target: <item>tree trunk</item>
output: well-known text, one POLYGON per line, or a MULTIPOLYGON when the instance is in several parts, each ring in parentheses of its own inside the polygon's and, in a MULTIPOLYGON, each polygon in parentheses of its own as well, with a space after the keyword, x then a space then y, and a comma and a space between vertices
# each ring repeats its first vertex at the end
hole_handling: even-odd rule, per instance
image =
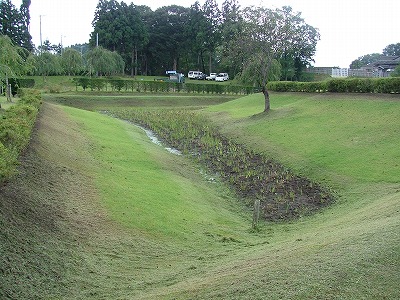
POLYGON ((138 51, 136 47, 136 45, 134 50, 135 52, 135 70, 134 75, 137 76, 138 70, 138 51))
POLYGON ((268 91, 266 86, 264 86, 262 90, 263 94, 264 94, 265 102, 265 107, 264 112, 268 112, 270 109, 270 100, 268 91))
POLYGON ((11 95, 11 85, 10 85, 8 80, 8 76, 6 76, 6 98, 8 102, 12 102, 11 95))
POLYGON ((210 50, 209 61, 209 75, 212 71, 212 53, 210 50))
POLYGON ((173 61, 173 70, 175 70, 176 72, 177 68, 177 58, 175 57, 173 61))
POLYGON ((134 62, 135 52, 133 48, 131 59, 131 77, 134 77, 134 62))

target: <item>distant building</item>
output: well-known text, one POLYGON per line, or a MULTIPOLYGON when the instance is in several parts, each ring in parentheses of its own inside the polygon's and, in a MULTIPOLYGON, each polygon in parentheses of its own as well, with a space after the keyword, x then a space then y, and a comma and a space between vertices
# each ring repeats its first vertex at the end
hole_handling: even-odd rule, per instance
POLYGON ((393 72, 396 67, 400 64, 400 56, 381 56, 378 61, 369 64, 358 69, 349 69, 349 76, 356 77, 389 77, 391 72, 393 72))
POLYGON ((362 67, 359 69, 353 69, 334 67, 310 67, 305 70, 309 73, 322 74, 329 75, 333 77, 389 77, 391 72, 400 64, 400 56, 382 56, 375 62, 362 67))
POLYGON ((310 73, 319 74, 332 75, 332 69, 335 67, 314 67, 312 66, 308 68, 307 67, 306 72, 310 73))
POLYGON ((349 69, 347 68, 332 68, 331 72, 331 76, 334 77, 348 77, 349 75, 349 69))

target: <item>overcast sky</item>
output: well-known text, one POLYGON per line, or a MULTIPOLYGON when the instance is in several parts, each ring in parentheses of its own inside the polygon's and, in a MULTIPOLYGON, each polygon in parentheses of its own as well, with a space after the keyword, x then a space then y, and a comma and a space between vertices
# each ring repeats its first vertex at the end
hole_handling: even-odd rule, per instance
MULTIPOLYGON (((239 4, 243 7, 252 5, 273 8, 288 5, 295 11, 301 12, 306 23, 320 30, 321 39, 318 43, 314 66, 331 66, 348 67, 353 60, 364 54, 379 53, 389 44, 400 43, 400 30, 399 22, 400 0, 262 0, 239 0, 239 4)), ((98 0, 31 0, 30 12, 31 16, 31 24, 30 31, 35 45, 40 45, 40 15, 42 15, 42 35, 43 41, 47 39, 53 44, 61 43, 65 46, 77 43, 83 43, 88 42, 89 36, 93 29, 91 25, 98 0)), ((133 4, 150 6, 154 10, 161 6, 165 6, 174 4, 189 7, 196 0, 134 0, 133 4)), ((19 8, 22 0, 12 0, 13 4, 19 8)), ((216 0, 220 5, 223 0, 216 0)), ((131 0, 125 0, 129 4, 131 0)), ((203 4, 204 0, 198 1, 203 4)))

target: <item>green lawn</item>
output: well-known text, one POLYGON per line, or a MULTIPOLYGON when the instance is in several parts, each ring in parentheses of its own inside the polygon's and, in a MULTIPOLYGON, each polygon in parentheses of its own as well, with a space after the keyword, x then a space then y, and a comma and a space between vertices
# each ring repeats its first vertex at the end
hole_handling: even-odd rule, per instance
MULTIPOLYGON (((157 280, 132 292, 123 292, 141 299, 170 298, 230 299, 295 298, 357 299, 384 296, 392 300, 398 296, 399 261, 400 203, 398 168, 399 159, 397 134, 400 127, 398 114, 400 103, 395 96, 372 97, 337 95, 272 94, 272 111, 268 115, 258 114, 263 108, 262 95, 253 95, 210 107, 208 111, 224 132, 247 144, 280 160, 299 172, 332 187, 340 195, 337 203, 317 215, 289 223, 262 225, 259 233, 250 233, 251 214, 238 204, 223 186, 210 185, 185 158, 173 156, 151 144, 141 132, 130 125, 102 116, 69 108, 64 108, 84 129, 94 146, 94 157, 101 163, 97 181, 108 209, 116 221, 146 236, 156 245, 150 255, 162 250, 166 258, 173 262, 171 270, 166 266, 161 270, 150 263, 145 276, 156 276, 160 271, 165 284, 157 280)), ((147 261, 145 255, 138 260, 147 261)))
POLYGON ((241 216, 229 209, 229 205, 217 194, 209 190, 207 181, 198 174, 193 174, 192 165, 184 159, 172 156, 169 152, 150 142, 144 131, 130 124, 96 113, 70 108, 64 109, 79 122, 93 143, 93 154, 96 161, 100 163, 97 183, 105 203, 113 218, 125 226, 133 228, 142 232, 167 238, 187 239, 195 241, 200 238, 192 232, 210 232, 217 229, 218 234, 239 235, 246 231, 249 226, 241 216), (191 169, 186 172, 185 168, 191 169))
POLYGON ((394 137, 400 136, 400 103, 399 96, 383 95, 378 97, 358 95, 314 95, 275 93, 271 95, 272 111, 267 115, 258 114, 263 108, 263 95, 254 95, 209 108, 209 111, 228 114, 236 120, 234 130, 230 130, 231 126, 226 126, 226 130, 234 134, 242 134, 248 142, 284 162, 300 172, 304 172, 320 181, 327 180, 345 184, 351 181, 366 183, 398 183, 400 171, 400 141, 394 137))
MULTIPOLYGON (((45 99, 69 106, 45 104, 42 113, 45 117, 35 149, 58 173, 65 182, 57 183, 57 177, 44 178, 45 188, 26 194, 35 199, 35 194, 70 191, 64 198, 71 216, 64 217, 61 210, 55 210, 53 226, 68 225, 66 232, 76 232, 65 240, 66 250, 55 242, 31 247, 40 253, 61 247, 67 255, 62 267, 64 280, 48 284, 59 292, 44 295, 63 295, 68 298, 103 299, 400 299, 400 194, 399 161, 400 97, 396 95, 363 95, 271 93, 272 112, 263 115, 263 97, 259 94, 230 101, 209 99, 203 110, 219 127, 222 132, 254 149, 275 158, 294 170, 332 188, 338 195, 337 202, 317 214, 294 221, 278 223, 262 223, 259 231, 250 230, 252 214, 218 178, 200 169, 189 158, 171 154, 161 147, 152 143, 142 130, 133 125, 95 112, 111 107, 114 101, 117 106, 138 106, 155 108, 157 104, 175 106, 200 107, 201 99, 176 96, 172 102, 159 95, 151 99, 99 97, 93 94, 79 99, 80 95, 46 95, 45 99), (73 178, 75 172, 82 174, 83 182, 73 178), (92 111, 73 108, 74 104, 92 111), (52 122, 58 123, 50 130, 52 122)), ((45 202, 57 203, 46 195, 45 202)), ((40 171, 34 169, 32 179, 40 171)), ((50 235, 59 232, 49 230, 50 235)))

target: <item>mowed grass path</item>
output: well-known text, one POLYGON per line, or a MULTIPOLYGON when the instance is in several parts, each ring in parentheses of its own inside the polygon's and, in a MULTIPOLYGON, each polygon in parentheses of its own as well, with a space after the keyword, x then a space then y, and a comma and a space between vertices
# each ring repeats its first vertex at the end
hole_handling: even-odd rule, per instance
POLYGON ((224 132, 284 162, 295 170, 333 187, 339 194, 338 202, 317 215, 287 224, 265 224, 258 233, 250 233, 250 213, 234 202, 234 197, 222 186, 209 183, 189 161, 182 157, 175 156, 150 143, 142 132, 128 124, 103 116, 70 108, 64 108, 80 126, 91 142, 93 154, 99 164, 96 181, 111 218, 123 227, 141 237, 146 253, 136 247, 124 250, 128 257, 136 256, 136 261, 121 258, 119 263, 107 259, 99 267, 105 275, 98 278, 98 292, 105 292, 113 281, 107 282, 106 275, 110 269, 117 273, 122 261, 133 268, 138 281, 132 280, 132 290, 128 288, 127 277, 130 271, 123 267, 124 278, 117 276, 115 293, 128 297, 152 299, 206 299, 270 299, 287 298, 299 299, 322 298, 328 299, 399 298, 400 189, 396 171, 398 160, 396 133, 399 127, 398 111, 400 103, 396 97, 384 96, 389 99, 364 99, 362 95, 350 96, 287 94, 273 94, 272 99, 273 109, 269 115, 256 114, 262 110, 262 96, 254 95, 209 108, 224 132), (380 151, 370 147, 380 146, 380 151), (375 160, 368 157, 375 153, 375 160))

